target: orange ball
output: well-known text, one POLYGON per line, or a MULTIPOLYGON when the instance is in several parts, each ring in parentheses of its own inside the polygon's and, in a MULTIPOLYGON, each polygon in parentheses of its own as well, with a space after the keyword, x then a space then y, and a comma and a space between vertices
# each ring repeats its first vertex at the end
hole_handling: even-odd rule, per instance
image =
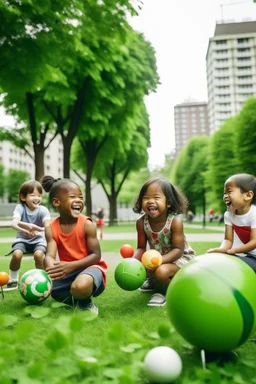
POLYGON ((0 286, 6 285, 7 284, 9 280, 9 276, 8 273, 4 272, 0 272, 0 286))
POLYGON ((134 252, 134 251, 133 247, 129 244, 125 244, 123 245, 122 245, 120 249, 120 253, 123 258, 129 258, 133 256, 134 252))
POLYGON ((157 251, 152 249, 147 251, 142 255, 141 261, 145 268, 151 270, 153 270, 160 266, 162 263, 162 255, 157 251))

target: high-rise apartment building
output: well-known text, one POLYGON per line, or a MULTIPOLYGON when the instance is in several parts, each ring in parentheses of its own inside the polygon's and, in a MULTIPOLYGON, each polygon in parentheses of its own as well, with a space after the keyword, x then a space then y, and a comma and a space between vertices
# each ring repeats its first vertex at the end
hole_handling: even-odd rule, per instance
POLYGON ((189 139, 195 136, 205 135, 209 135, 208 115, 207 110, 207 102, 185 102, 174 107, 175 131, 176 153, 176 156, 182 148, 186 145, 189 139))
MULTIPOLYGON (((7 173, 9 169, 16 169, 25 171, 29 173, 32 180, 35 176, 35 169, 34 160, 27 154, 23 150, 16 147, 8 141, 2 141, 0 144, 0 163, 3 164, 5 172, 7 173)), ((63 147, 61 138, 55 138, 45 152, 45 174, 49 174, 55 177, 63 177, 63 147)), ((32 157, 34 155, 32 148, 31 150, 32 157)))
POLYGON ((210 38, 206 57, 207 69, 208 109, 210 131, 211 135, 215 131, 219 129, 220 125, 228 118, 237 114, 240 110, 245 100, 251 96, 256 96, 256 21, 245 21, 247 22, 217 23, 215 29, 214 36, 210 38))

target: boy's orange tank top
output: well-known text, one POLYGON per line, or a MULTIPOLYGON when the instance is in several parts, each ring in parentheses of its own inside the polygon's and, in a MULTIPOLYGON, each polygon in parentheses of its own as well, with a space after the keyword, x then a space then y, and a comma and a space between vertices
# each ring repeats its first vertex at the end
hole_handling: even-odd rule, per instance
MULTIPOLYGON (((88 220, 92 221, 91 218, 83 215, 79 215, 76 226, 71 232, 67 234, 62 232, 59 221, 59 218, 57 218, 50 224, 51 226, 53 237, 57 244, 58 254, 60 261, 70 261, 79 260, 87 256, 88 256, 87 240, 84 231, 85 222, 88 220)), ((95 267, 100 269, 103 273, 104 283, 106 283, 106 271, 108 267, 105 261, 101 258, 98 264, 89 266, 91 267, 95 267)))

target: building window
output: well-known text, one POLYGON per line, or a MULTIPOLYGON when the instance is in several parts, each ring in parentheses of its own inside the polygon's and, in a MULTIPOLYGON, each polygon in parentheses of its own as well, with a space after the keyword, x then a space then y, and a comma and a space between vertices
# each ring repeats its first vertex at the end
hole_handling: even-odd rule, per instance
POLYGON ((250 52, 250 48, 246 47, 248 48, 239 48, 238 47, 237 52, 250 52))
POLYGON ((248 42, 251 40, 248 38, 239 38, 241 39, 237 39, 238 44, 239 43, 243 43, 248 42))
POLYGON ((227 42, 227 40, 217 40, 215 41, 216 45, 225 45, 227 42))

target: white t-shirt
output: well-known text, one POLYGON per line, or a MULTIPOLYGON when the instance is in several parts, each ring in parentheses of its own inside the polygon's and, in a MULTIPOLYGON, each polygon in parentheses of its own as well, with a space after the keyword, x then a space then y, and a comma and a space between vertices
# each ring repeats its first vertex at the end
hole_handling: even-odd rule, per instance
MULTIPOLYGON (((232 226, 234 231, 233 243, 232 247, 235 248, 245 244, 249 241, 250 237, 250 230, 256 228, 256 205, 251 205, 250 209, 246 214, 242 215, 237 215, 231 212, 226 211, 224 215, 224 221, 225 225, 232 226)), ((252 255, 256 257, 256 248, 248 252, 252 255)), ((240 256, 244 256, 247 254, 241 253, 240 256)))

